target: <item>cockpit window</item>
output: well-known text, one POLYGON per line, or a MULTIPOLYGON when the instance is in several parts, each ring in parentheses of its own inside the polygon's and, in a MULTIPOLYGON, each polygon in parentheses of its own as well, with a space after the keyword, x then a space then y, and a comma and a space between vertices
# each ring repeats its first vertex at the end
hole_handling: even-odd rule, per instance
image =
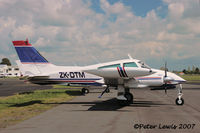
POLYGON ((140 64, 142 68, 151 68, 143 62, 141 61, 137 62, 140 64))
POLYGON ((113 64, 115 65, 110 65, 99 67, 98 68, 98 69, 111 68, 115 68, 120 67, 120 64, 113 64))
POLYGON ((138 67, 136 63, 134 62, 130 62, 128 63, 124 63, 124 67, 138 67))

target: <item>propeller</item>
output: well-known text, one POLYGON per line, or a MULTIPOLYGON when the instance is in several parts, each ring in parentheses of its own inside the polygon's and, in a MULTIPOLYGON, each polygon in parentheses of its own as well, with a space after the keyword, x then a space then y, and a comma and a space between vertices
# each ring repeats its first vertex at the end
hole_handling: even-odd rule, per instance
POLYGON ((174 78, 170 76, 167 75, 170 73, 167 73, 168 69, 167 66, 167 62, 165 62, 165 66, 164 70, 165 68, 165 73, 163 78, 164 86, 165 94, 167 94, 167 89, 169 88, 167 88, 169 84, 167 83, 174 81, 174 78))
MULTIPOLYGON (((167 76, 167 62, 165 62, 165 71, 164 80, 167 76)), ((167 93, 167 83, 168 82, 164 81, 165 82, 164 86, 165 92, 166 95, 167 93)))

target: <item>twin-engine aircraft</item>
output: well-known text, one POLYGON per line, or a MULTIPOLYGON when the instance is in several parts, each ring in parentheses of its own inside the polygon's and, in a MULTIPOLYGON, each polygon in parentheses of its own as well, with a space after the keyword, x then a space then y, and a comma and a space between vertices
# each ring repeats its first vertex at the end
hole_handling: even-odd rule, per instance
POLYGON ((178 97, 176 100, 176 105, 183 105, 184 101, 182 97, 182 84, 185 80, 173 73, 156 69, 151 68, 141 61, 129 57, 129 59, 121 60, 105 63, 103 63, 81 67, 75 66, 57 66, 50 63, 30 44, 28 40, 24 41, 13 41, 13 44, 19 57, 20 61, 16 61, 22 74, 27 77, 30 82, 37 84, 59 84, 72 86, 77 85, 82 86, 82 92, 86 94, 89 93, 89 87, 94 86, 101 86, 106 88, 99 97, 100 99, 104 93, 109 91, 109 87, 115 87, 118 91, 117 97, 118 101, 122 104, 128 105, 133 103, 133 96, 130 92, 130 89, 134 88, 151 87, 161 87, 165 89, 165 91, 172 86, 173 87, 179 84, 178 91, 178 97))

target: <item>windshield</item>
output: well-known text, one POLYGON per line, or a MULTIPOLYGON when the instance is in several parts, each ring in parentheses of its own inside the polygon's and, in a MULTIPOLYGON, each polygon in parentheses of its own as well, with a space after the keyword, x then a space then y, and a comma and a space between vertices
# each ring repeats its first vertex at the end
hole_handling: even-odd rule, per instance
POLYGON ((124 63, 124 65, 122 66, 127 67, 138 67, 136 63, 134 62, 127 62, 129 63, 124 63))
POLYGON ((143 62, 141 61, 137 62, 140 64, 142 68, 149 68, 150 70, 150 67, 143 62))

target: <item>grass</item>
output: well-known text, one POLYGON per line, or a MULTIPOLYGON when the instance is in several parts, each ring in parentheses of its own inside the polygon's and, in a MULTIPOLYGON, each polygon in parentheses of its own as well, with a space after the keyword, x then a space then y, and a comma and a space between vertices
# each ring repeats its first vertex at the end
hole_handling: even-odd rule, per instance
POLYGON ((200 81, 200 75, 192 75, 186 74, 188 75, 181 75, 182 78, 188 81, 200 81))
POLYGON ((80 90, 59 89, 58 89, 52 89, 48 90, 39 90, 32 92, 23 93, 11 96, 5 97, 0 97, 0 128, 4 128, 10 125, 13 125, 17 123, 30 118, 34 116, 39 114, 67 101, 72 99, 74 96, 81 95, 81 94, 80 90))
POLYGON ((63 88, 61 89, 66 88, 64 89, 71 88, 75 88, 79 89, 83 87, 74 86, 70 86, 62 85, 54 85, 53 88, 59 89, 63 88))

